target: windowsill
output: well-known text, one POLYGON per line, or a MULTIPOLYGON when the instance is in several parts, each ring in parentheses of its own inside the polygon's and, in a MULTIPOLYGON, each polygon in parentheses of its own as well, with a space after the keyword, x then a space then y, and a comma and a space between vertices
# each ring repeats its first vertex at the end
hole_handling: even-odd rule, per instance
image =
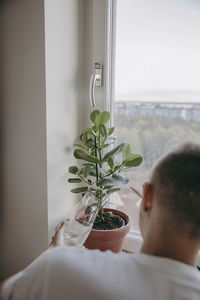
POLYGON ((142 243, 143 240, 140 234, 135 232, 130 232, 127 236, 124 243, 123 250, 134 253, 140 252, 138 251, 140 250, 142 243))

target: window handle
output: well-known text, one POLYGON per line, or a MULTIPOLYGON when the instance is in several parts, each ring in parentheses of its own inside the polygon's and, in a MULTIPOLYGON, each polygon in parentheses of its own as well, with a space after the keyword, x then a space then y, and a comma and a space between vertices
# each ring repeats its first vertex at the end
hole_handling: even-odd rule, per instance
POLYGON ((89 94, 90 104, 93 108, 94 107, 96 106, 95 99, 95 86, 97 86, 101 87, 102 85, 102 64, 98 63, 95 63, 95 67, 94 74, 91 75, 89 89, 89 94))

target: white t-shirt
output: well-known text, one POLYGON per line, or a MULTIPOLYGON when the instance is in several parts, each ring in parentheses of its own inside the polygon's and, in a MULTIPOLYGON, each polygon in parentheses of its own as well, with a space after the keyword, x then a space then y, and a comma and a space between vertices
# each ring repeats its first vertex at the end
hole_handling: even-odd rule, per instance
POLYGON ((4 286, 2 293, 2 300, 63 300, 130 300, 175 300, 179 299, 184 300, 200 300, 200 272, 196 269, 188 265, 169 259, 152 256, 144 254, 129 254, 123 253, 115 254, 109 251, 103 252, 71 247, 50 249, 43 254, 24 270, 8 281, 4 286))

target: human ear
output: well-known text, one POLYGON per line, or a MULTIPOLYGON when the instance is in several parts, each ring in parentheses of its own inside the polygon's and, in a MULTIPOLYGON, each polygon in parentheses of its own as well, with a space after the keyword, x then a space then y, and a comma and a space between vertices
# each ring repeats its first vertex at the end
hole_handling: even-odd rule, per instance
POLYGON ((145 183, 143 186, 143 195, 142 200, 140 206, 139 225, 142 237, 145 238, 149 222, 149 219, 151 211, 153 200, 152 185, 149 183, 145 183))
POLYGON ((153 187, 151 183, 145 183, 143 186, 143 196, 141 206, 141 211, 144 213, 150 212, 152 208, 153 204, 153 187))

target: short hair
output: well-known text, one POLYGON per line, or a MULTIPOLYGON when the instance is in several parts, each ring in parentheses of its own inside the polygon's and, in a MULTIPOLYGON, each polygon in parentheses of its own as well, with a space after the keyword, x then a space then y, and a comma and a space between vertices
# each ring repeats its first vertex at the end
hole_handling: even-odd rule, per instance
POLYGON ((192 143, 188 143, 183 145, 179 148, 170 153, 161 159, 155 167, 152 176, 151 180, 159 205, 173 216, 175 220, 181 224, 181 222, 192 225, 190 235, 200 235, 200 145, 192 143))

